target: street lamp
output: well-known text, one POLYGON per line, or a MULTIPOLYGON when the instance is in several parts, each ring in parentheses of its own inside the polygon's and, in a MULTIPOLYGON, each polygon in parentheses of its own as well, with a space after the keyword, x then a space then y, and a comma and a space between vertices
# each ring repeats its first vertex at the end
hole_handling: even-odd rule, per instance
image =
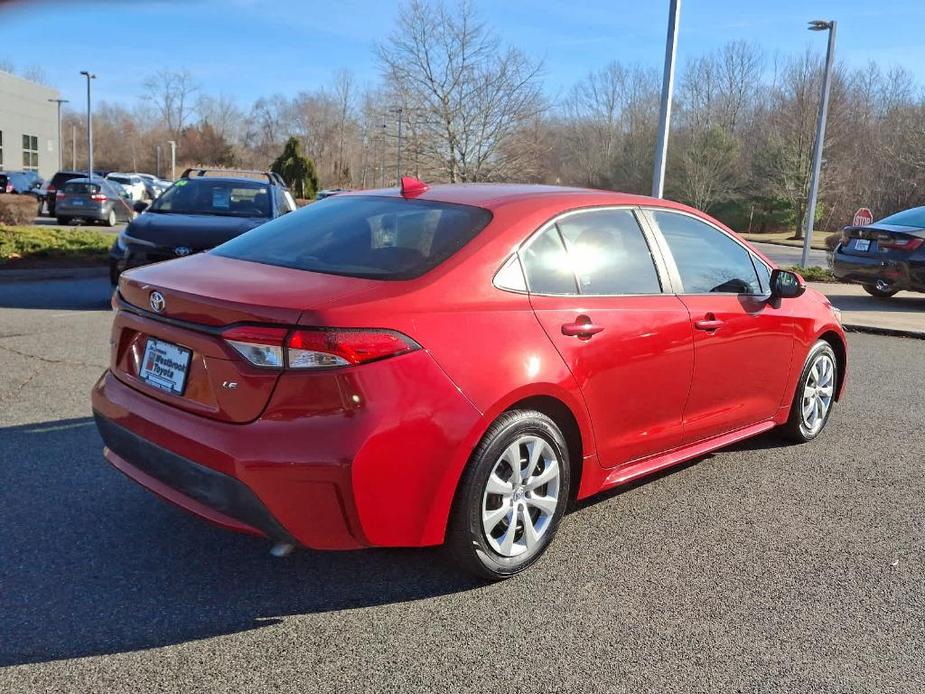
POLYGON ((96 78, 96 75, 86 71, 81 71, 80 74, 86 77, 87 85, 87 135, 88 157, 88 178, 92 180, 93 172, 93 151, 92 128, 91 93, 91 80, 96 78))
POLYGON ((829 31, 825 68, 823 77, 822 92, 817 123, 817 129, 813 152, 812 172, 804 228, 803 250, 801 264, 804 268, 808 266, 813 230, 821 167, 830 88, 831 75, 833 63, 837 21, 814 20, 809 22, 808 30, 813 31, 829 31))
POLYGON ((62 123, 61 116, 61 104, 70 102, 68 101, 70 100, 57 98, 59 99, 48 99, 48 101, 57 104, 57 132, 58 170, 63 169, 63 152, 61 128, 62 123))
POLYGON ((171 181, 176 180, 175 170, 176 160, 176 142, 172 140, 167 141, 171 148, 171 181))
POLYGON ((660 199, 663 195, 666 163, 675 67, 675 57, 677 45, 677 32, 680 16, 680 10, 681 0, 671 0, 670 4, 664 70, 662 86, 658 140, 653 176, 652 196, 660 199))

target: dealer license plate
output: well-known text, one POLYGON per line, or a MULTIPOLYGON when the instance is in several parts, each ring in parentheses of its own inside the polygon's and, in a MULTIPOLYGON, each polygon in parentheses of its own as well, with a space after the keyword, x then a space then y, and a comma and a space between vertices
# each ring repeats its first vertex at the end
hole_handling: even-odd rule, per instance
POLYGON ((184 391, 190 363, 191 353, 188 349, 157 339, 148 337, 143 359, 139 371, 139 377, 146 383, 161 390, 177 395, 182 395, 184 391))
POLYGON ((869 251, 871 241, 868 239, 856 239, 854 243, 855 247, 855 250, 860 251, 869 251))

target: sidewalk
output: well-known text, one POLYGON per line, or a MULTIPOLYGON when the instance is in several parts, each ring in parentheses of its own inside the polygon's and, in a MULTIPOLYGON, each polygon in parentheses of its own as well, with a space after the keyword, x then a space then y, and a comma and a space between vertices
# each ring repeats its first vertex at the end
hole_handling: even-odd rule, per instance
POLYGON ((902 291, 890 299, 878 299, 868 295, 860 285, 833 283, 807 283, 812 287, 826 295, 834 306, 842 310, 842 321, 846 330, 901 335, 925 339, 925 294, 902 291))

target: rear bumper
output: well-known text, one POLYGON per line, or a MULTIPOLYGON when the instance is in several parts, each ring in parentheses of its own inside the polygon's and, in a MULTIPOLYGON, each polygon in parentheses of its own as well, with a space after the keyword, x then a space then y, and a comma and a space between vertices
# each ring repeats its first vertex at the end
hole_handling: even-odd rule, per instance
POLYGON ((284 374, 260 418, 244 424, 221 421, 189 412, 139 392, 107 371, 93 389, 92 404, 110 463, 151 491, 193 513, 229 529, 296 543, 315 549, 353 549, 372 546, 424 546, 442 543, 448 515, 459 477, 481 433, 482 417, 424 350, 342 371, 314 375, 284 374), (325 406, 308 413, 305 398, 325 406))
POLYGON ((886 259, 872 256, 851 255, 844 253, 839 246, 833 253, 833 273, 836 278, 849 282, 864 284, 873 284, 880 280, 884 281, 898 289, 918 291, 925 291, 925 266, 915 269, 910 262, 886 259))
POLYGON ((67 207, 59 204, 55 209, 54 213, 62 218, 83 219, 98 221, 105 221, 108 217, 109 211, 104 209, 75 207, 67 207))

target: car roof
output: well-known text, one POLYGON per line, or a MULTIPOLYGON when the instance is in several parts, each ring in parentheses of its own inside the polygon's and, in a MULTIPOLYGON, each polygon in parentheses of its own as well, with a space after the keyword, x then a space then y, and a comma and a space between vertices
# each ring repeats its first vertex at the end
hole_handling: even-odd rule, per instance
MULTIPOLYGON (((412 196, 416 199, 471 205, 491 209, 514 203, 548 203, 554 207, 576 207, 602 205, 654 206, 685 210, 697 211, 673 201, 634 194, 588 188, 535 184, 464 183, 460 184, 437 184, 430 186, 425 192, 412 196)), ((396 188, 343 192, 339 196, 371 195, 393 197, 401 197, 400 189, 396 188)))
POLYGON ((270 180, 263 180, 255 178, 243 176, 189 176, 191 177, 178 179, 179 180, 207 182, 238 183, 249 183, 257 185, 263 185, 267 186, 276 185, 275 183, 271 184, 270 180))

